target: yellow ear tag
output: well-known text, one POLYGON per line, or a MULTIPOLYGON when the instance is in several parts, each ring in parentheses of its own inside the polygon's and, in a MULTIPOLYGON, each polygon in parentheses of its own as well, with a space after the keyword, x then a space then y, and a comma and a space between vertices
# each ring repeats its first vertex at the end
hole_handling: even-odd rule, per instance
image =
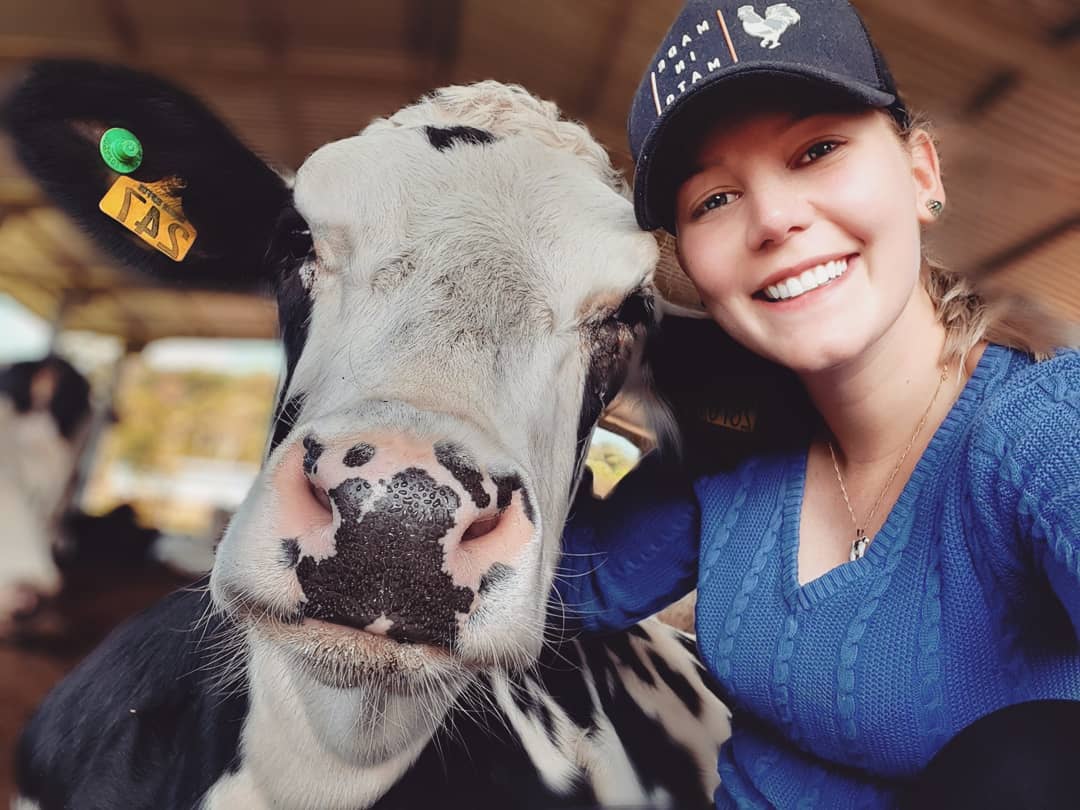
POLYGON ((197 231, 184 215, 180 202, 173 194, 176 184, 174 179, 147 184, 121 174, 99 203, 100 210, 173 260, 179 262, 183 260, 195 241, 197 231))

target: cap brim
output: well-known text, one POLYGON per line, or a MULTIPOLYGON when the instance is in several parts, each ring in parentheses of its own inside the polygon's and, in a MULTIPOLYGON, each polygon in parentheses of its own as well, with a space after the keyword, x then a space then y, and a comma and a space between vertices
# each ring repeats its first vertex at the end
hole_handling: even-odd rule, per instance
POLYGON ((787 63, 758 62, 732 65, 713 72, 703 81, 678 97, 659 117, 642 144, 634 172, 634 190, 635 212, 639 226, 647 231, 663 228, 674 234, 674 223, 657 208, 651 186, 651 178, 657 163, 655 157, 665 138, 673 129, 672 124, 690 109, 696 109, 704 99, 712 96, 722 88, 730 88, 733 80, 751 76, 787 78, 805 81, 872 107, 889 108, 899 103, 896 95, 830 72, 807 67, 797 67, 787 63))

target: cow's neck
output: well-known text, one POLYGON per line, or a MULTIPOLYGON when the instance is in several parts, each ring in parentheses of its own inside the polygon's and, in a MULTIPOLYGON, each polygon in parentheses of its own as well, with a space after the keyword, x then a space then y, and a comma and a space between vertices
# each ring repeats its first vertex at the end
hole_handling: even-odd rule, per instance
POLYGON ((264 642, 252 640, 250 664, 250 711, 244 728, 241 772, 236 774, 237 790, 256 784, 267 806, 316 806, 327 809, 369 807, 393 786, 420 754, 451 707, 456 694, 453 690, 421 700, 415 697, 397 696, 368 688, 340 689, 323 685, 286 660, 282 654, 264 642))

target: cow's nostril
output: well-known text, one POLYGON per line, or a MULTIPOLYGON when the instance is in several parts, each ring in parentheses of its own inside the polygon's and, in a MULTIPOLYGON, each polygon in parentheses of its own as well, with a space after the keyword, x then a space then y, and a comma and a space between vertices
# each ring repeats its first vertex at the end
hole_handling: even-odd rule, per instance
POLYGON ((326 491, 309 480, 308 485, 309 492, 326 513, 332 514, 331 502, 326 491))
POLYGON ((462 542, 466 542, 477 539, 489 534, 496 529, 502 518, 503 512, 498 513, 474 521, 468 528, 462 538, 462 542))

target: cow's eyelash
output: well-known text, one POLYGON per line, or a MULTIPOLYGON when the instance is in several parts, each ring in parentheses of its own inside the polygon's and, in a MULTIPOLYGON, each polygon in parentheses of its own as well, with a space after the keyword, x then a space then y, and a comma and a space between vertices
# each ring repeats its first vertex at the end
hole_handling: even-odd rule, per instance
POLYGON ((653 299, 643 290, 637 289, 625 298, 618 308, 609 315, 606 320, 629 326, 635 326, 650 320, 653 312, 653 299))
POLYGON ((297 269, 316 257, 311 231, 307 222, 292 205, 287 205, 280 213, 275 224, 271 242, 267 252, 267 261, 269 265, 278 268, 279 273, 297 269))
POLYGON ((294 207, 288 206, 279 218, 277 235, 284 255, 297 260, 311 258, 315 252, 310 228, 308 224, 294 207))

